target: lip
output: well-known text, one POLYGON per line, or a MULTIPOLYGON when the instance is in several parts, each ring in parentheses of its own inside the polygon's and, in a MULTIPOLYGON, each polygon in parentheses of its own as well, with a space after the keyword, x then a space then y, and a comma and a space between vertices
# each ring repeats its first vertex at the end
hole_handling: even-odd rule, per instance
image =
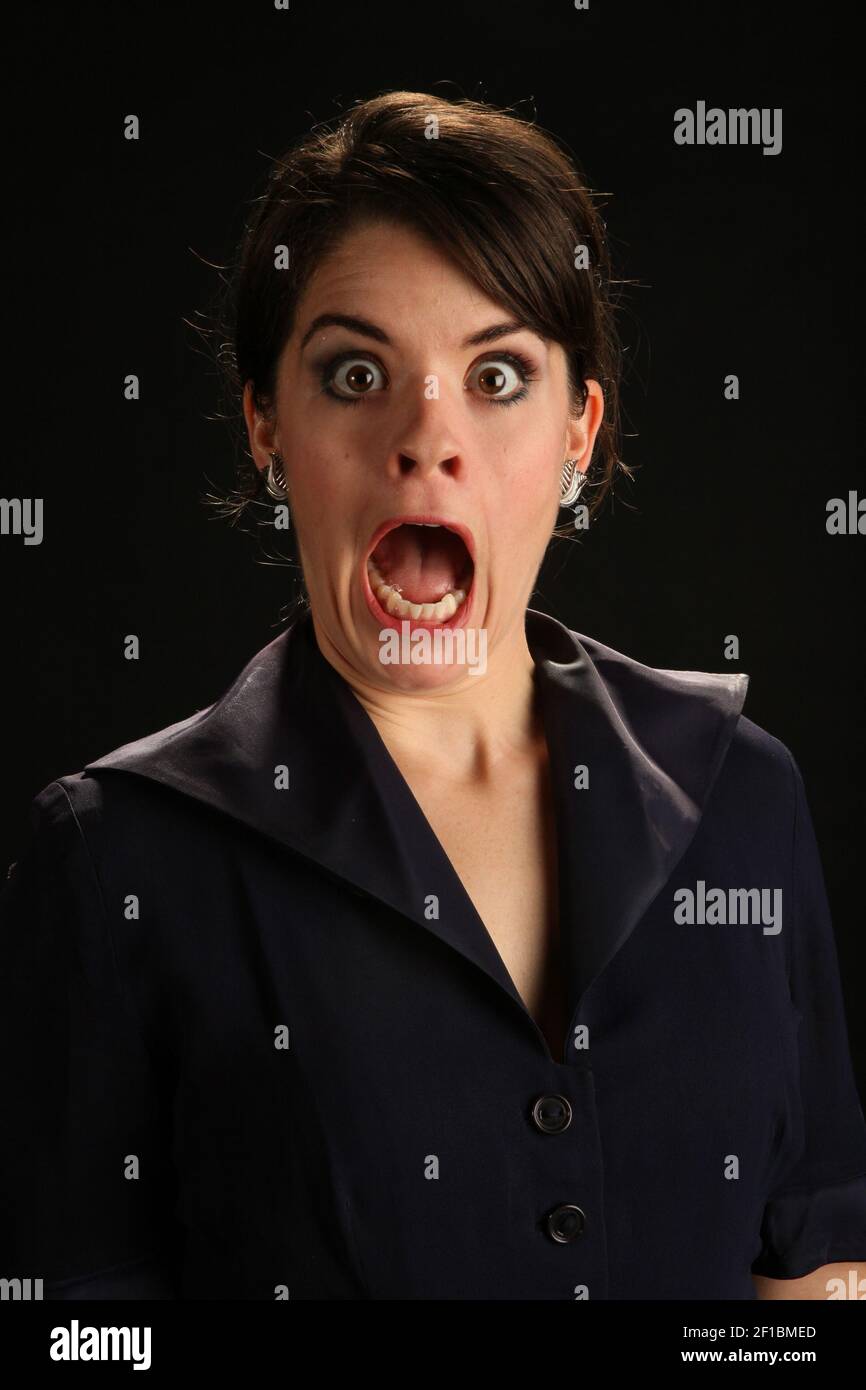
POLYGON ((392 517, 382 523, 374 533, 363 560, 365 565, 370 556, 386 534, 404 524, 424 524, 435 523, 458 534, 466 546, 474 567, 476 558, 474 538, 470 529, 462 523, 431 513, 409 514, 392 517))
POLYGON ((391 627, 400 632, 402 623, 407 622, 414 628, 424 628, 432 630, 462 627, 467 623, 473 606, 475 585, 476 548, 471 530, 463 523, 432 513, 416 513, 391 517, 381 524, 374 533, 363 557, 361 568, 361 582, 369 609, 381 627, 391 627), (379 602, 370 585, 367 564, 369 558, 385 535, 402 524, 419 524, 435 523, 458 534, 464 542, 473 566, 472 582, 464 602, 451 618, 441 621, 398 617, 387 612, 379 602))

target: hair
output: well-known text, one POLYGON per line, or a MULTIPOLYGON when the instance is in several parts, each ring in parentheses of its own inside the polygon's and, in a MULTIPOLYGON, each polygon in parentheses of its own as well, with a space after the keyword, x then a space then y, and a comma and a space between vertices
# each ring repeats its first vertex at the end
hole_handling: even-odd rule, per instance
MULTIPOLYGON (((483 292, 544 339, 560 344, 566 354, 570 412, 580 416, 587 402, 586 378, 599 380, 606 403, 582 497, 592 518, 612 488, 616 473, 633 474, 619 457, 621 350, 615 325, 614 282, 603 222, 577 163, 553 137, 527 120, 486 103, 464 98, 453 101, 423 92, 394 91, 357 103, 331 123, 320 123, 274 162, 245 226, 217 308, 218 361, 240 441, 245 439, 242 405, 244 386, 250 380, 255 407, 266 417, 274 411, 278 357, 294 328, 298 301, 317 266, 353 227, 372 218, 394 220, 433 239, 483 292), (289 247, 288 268, 275 269, 275 247, 289 247), (576 268, 576 248, 587 248, 588 267, 576 268)), ((207 500, 236 522, 264 494, 264 480, 245 446, 239 455, 237 486, 207 500)))

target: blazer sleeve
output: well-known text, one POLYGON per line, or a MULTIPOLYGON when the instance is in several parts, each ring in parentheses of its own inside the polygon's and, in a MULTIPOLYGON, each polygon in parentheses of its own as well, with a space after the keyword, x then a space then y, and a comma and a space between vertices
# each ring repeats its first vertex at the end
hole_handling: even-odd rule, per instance
POLYGON ((147 1050, 129 1010, 115 962, 110 923, 82 830, 65 786, 54 781, 35 798, 31 807, 31 836, 21 859, 11 868, 0 895, 0 1108, 3 1118, 0 1152, 0 1246, 6 1278, 42 1279, 44 1298, 164 1298, 177 1297, 171 1175, 163 1112, 147 1050))
POLYGON ((866 1262, 866 1125, 852 1066, 835 941, 821 863, 801 772, 791 757, 795 807, 794 811, 791 928, 785 956, 792 1004, 799 1015, 798 1048, 801 1139, 790 1164, 766 1202, 761 1231, 764 1246, 751 1272, 774 1278, 797 1278, 834 1261, 866 1262))

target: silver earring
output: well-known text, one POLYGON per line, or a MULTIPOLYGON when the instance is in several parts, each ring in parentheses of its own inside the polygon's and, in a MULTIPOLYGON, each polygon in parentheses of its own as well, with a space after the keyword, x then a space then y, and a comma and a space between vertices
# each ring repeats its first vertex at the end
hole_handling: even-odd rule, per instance
POLYGON ((572 507, 578 500, 580 493, 586 482, 586 474, 576 468, 577 458, 571 458, 565 460, 562 470, 561 481, 561 491, 560 506, 565 507, 572 507))
POLYGON ((282 459, 276 451, 271 451, 271 461, 266 471, 265 478, 265 484, 267 492, 275 501, 286 503, 288 494, 282 459))

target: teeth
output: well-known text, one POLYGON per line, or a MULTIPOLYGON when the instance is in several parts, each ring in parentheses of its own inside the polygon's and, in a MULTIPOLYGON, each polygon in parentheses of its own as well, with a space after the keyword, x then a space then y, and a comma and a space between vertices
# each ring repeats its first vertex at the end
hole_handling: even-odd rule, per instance
POLYGON ((453 616, 466 597, 466 592, 463 588, 447 592, 438 602, 421 604, 410 602, 401 597, 400 586, 388 585, 372 560, 368 558, 367 567, 371 588, 384 609, 393 616, 432 621, 444 621, 453 616))

